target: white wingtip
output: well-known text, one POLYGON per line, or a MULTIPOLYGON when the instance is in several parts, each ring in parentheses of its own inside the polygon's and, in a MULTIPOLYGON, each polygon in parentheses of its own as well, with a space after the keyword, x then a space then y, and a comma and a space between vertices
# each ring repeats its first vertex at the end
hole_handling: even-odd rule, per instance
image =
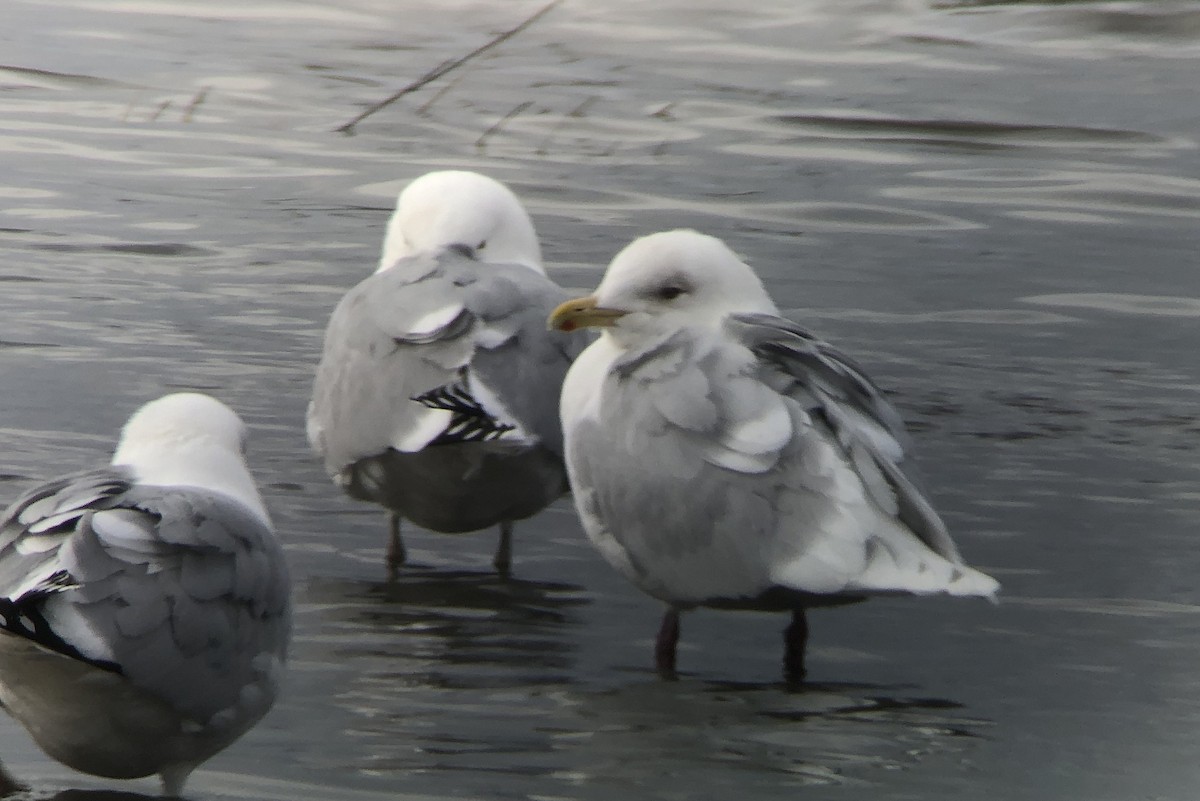
POLYGON ((958 596, 976 596, 984 598, 993 604, 999 604, 998 594, 1002 585, 995 579, 978 570, 961 564, 958 569, 962 573, 951 581, 946 590, 948 594, 958 596))

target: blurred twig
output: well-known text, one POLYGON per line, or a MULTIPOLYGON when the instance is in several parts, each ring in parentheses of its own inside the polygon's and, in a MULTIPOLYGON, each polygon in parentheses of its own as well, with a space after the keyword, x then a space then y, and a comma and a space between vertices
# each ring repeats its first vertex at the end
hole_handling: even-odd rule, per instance
POLYGON ((189 123, 193 121, 195 113, 199 107, 206 99, 209 92, 209 87, 202 87, 184 110, 182 118, 182 122, 189 123))
POLYGON ((147 122, 156 122, 159 118, 171 105, 171 100, 168 99, 161 102, 153 113, 148 117, 147 122))
POLYGON ((475 144, 476 148, 483 148, 488 138, 502 129, 504 125, 529 108, 533 105, 533 101, 526 101, 517 105, 484 132, 478 139, 475 144))
POLYGON ((355 126, 364 119, 389 105, 404 96, 425 86, 528 28, 540 18, 562 2, 562 0, 552 0, 517 26, 498 35, 486 43, 460 58, 445 62, 383 100, 366 109, 349 121, 334 129, 335 132, 352 133, 355 126))

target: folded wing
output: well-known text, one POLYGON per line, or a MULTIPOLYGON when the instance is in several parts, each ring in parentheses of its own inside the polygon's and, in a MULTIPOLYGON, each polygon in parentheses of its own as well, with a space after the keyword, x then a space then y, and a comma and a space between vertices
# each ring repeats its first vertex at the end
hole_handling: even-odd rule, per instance
POLYGON ((994 595, 994 580, 964 565, 944 525, 920 489, 906 457, 907 437, 898 414, 862 369, 846 356, 786 320, 768 315, 736 315, 718 336, 683 329, 647 349, 620 359, 596 390, 604 393, 599 419, 581 421, 572 442, 572 461, 593 540, 644 589, 667 600, 751 599, 778 587, 820 595, 843 596, 895 592, 994 595), (613 440, 608 430, 636 430, 637 442, 613 440))
POLYGON ((332 475, 354 461, 392 449, 408 452, 451 442, 488 442, 502 448, 539 444, 561 452, 556 410, 557 392, 569 363, 581 343, 547 335, 544 318, 566 295, 546 277, 521 265, 480 264, 468 249, 453 246, 435 255, 412 256, 360 283, 343 298, 331 317, 308 415, 309 437, 332 475))
POLYGON ((255 719, 268 709, 276 690, 290 626, 288 577, 281 549, 259 516, 226 496, 191 489, 136 486, 122 469, 108 469, 65 478, 26 492, 0 518, 0 624, 8 633, 124 676, 136 686, 160 698, 197 725, 255 719))

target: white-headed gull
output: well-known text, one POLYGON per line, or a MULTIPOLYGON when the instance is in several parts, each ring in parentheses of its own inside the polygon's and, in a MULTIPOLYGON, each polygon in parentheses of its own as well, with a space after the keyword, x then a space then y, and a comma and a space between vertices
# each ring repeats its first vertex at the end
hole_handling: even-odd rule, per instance
POLYGON ((179 392, 144 405, 126 424, 110 467, 60 478, 27 491, 0 518, 0 701, 50 756, 86 774, 125 779, 160 774, 165 795, 178 797, 191 770, 236 740, 270 709, 278 693, 291 626, 290 587, 283 553, 242 456, 247 428, 231 409, 207 395, 179 392))
POLYGON ((550 318, 551 326, 565 330, 597 326, 603 333, 570 368, 560 400, 567 461, 576 506, 588 537, 608 561, 643 591, 668 604, 656 646, 657 667, 673 676, 680 612, 697 606, 792 611, 793 620, 786 633, 785 671, 790 681, 803 679, 808 607, 845 604, 876 594, 940 593, 994 597, 997 581, 965 565, 939 516, 919 488, 904 457, 907 440, 899 415, 857 364, 779 314, 757 276, 718 239, 690 231, 670 231, 637 239, 615 257, 593 296, 563 303, 550 318))
POLYGON ((403 518, 436 532, 459 534, 499 524, 502 533, 493 563, 502 574, 510 568, 512 523, 535 514, 567 490, 556 402, 563 377, 580 346, 545 330, 545 315, 568 296, 544 272, 534 227, 516 196, 499 182, 471 171, 432 172, 413 181, 400 193, 377 271, 345 294, 329 320, 307 417, 308 438, 335 482, 352 497, 380 504, 390 512, 389 569, 393 572, 406 558, 399 527, 403 518))

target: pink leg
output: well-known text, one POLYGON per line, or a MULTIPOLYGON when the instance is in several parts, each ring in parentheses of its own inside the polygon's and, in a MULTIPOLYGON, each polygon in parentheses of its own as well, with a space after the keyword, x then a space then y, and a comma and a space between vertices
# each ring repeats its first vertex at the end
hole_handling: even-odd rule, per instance
POLYGON ((663 678, 672 679, 677 678, 676 669, 676 648, 680 633, 680 614, 677 608, 668 607, 663 617, 656 641, 655 649, 656 669, 663 678))
POLYGON ((389 579, 396 579, 398 568, 406 562, 406 553, 401 534, 401 516, 395 513, 389 513, 389 541, 386 558, 389 575, 389 579))
POLYGON ((792 685, 802 683, 806 675, 805 662, 806 645, 809 631, 804 608, 793 609, 791 624, 785 629, 784 640, 785 644, 784 665, 785 680, 792 685))
POLYGON ((506 521, 500 524, 500 537, 497 550, 494 556, 493 564, 499 575, 505 577, 509 575, 511 563, 513 523, 506 521))

